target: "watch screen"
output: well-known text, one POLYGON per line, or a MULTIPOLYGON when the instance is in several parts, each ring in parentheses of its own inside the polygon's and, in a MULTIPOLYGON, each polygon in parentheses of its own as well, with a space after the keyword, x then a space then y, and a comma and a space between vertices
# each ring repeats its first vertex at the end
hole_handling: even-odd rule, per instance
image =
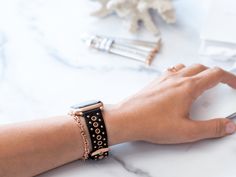
POLYGON ((96 104, 101 103, 101 101, 93 100, 84 102, 71 106, 72 109, 76 109, 85 107, 96 104))

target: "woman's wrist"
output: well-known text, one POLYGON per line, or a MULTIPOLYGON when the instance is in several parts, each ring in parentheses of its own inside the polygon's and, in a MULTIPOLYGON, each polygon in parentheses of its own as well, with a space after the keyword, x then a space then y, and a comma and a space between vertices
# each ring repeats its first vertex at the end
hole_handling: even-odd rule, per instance
POLYGON ((105 105, 104 108, 105 106, 103 113, 104 119, 106 126, 108 136, 109 146, 126 142, 130 141, 134 141, 137 140, 137 137, 135 136, 134 127, 130 122, 130 117, 129 113, 122 111, 122 107, 119 105, 105 105))

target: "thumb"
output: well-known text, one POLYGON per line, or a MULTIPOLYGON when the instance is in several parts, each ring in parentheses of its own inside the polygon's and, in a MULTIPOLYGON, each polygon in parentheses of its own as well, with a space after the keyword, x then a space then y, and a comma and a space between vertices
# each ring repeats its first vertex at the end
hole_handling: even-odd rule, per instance
POLYGON ((194 122, 196 123, 194 127, 195 127, 195 135, 199 137, 195 137, 200 140, 203 139, 214 138, 223 137, 232 134, 236 131, 236 124, 229 119, 223 118, 217 118, 219 119, 215 119, 204 121, 198 121, 194 122))

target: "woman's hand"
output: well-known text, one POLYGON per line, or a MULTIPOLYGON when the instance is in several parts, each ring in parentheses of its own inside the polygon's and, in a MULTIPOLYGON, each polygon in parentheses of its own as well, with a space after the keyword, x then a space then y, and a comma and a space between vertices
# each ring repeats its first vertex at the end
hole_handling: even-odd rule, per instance
POLYGON ((206 121, 198 121, 192 120, 189 116, 189 111, 193 102, 206 90, 211 88, 221 82, 227 84, 233 88, 236 88, 236 76, 219 68, 208 68, 205 66, 198 64, 189 67, 179 64, 166 72, 164 76, 159 79, 155 80, 149 85, 141 91, 110 109, 111 111, 105 111, 105 115, 109 114, 110 119, 107 120, 108 135, 112 144, 133 140, 140 140, 162 144, 170 144, 191 142, 209 138, 222 137, 234 133, 236 128, 235 124, 229 120, 224 118, 219 118, 206 121))
MULTIPOLYGON (((222 137, 231 134, 236 131, 234 123, 227 119, 216 119, 205 121, 195 121, 190 119, 189 114, 189 110, 194 100, 206 90, 216 85, 220 82, 225 83, 236 89, 236 76, 221 69, 217 68, 210 69, 201 65, 196 65, 189 67, 182 65, 177 65, 175 68, 171 69, 161 78, 156 80, 144 89, 121 103, 111 107, 105 106, 104 115, 109 142, 109 145, 130 141, 141 140, 155 143, 164 144, 182 143, 195 141, 208 138, 222 137)), ((46 119, 24 122, 0 126, 0 176, 8 177, 15 176, 34 176, 48 170, 64 164, 81 158, 84 153, 84 148, 83 141, 80 130, 71 116, 57 116, 46 119)), ((86 131, 87 138, 89 136, 88 130, 86 131)), ((86 128, 84 121, 82 122, 86 128)))

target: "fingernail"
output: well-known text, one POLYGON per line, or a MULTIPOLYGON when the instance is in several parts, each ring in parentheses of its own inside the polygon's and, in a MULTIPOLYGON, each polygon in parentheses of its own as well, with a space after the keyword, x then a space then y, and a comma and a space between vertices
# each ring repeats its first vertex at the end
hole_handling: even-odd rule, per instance
POLYGON ((227 122, 225 129, 226 133, 230 134, 234 133, 236 128, 234 123, 233 122, 229 122, 228 124, 227 122))

